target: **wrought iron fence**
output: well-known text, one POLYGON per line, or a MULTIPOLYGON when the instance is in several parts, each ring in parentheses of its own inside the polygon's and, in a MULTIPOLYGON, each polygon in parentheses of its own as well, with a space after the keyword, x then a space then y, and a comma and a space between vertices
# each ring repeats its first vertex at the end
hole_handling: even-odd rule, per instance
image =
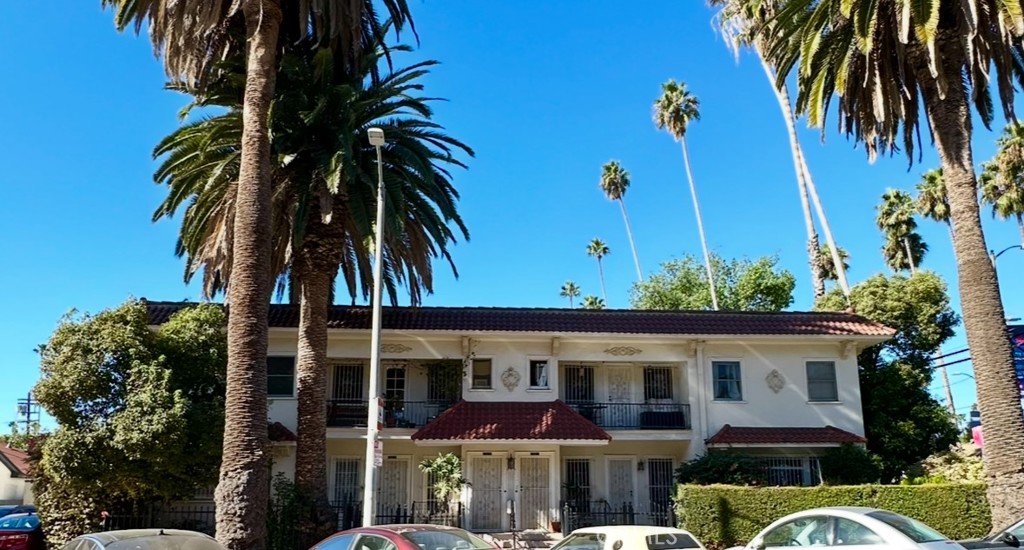
POLYGON ((103 519, 103 531, 131 529, 163 528, 191 530, 214 535, 216 527, 215 510, 213 503, 195 504, 177 504, 173 503, 165 505, 158 504, 137 506, 130 510, 119 511, 105 515, 103 519))
MULTIPOLYGON (((445 400, 417 401, 396 400, 385 405, 384 415, 386 428, 418 428, 427 424, 451 406, 453 402, 445 400)), ((327 402, 328 426, 335 427, 366 427, 368 404, 367 400, 344 400, 332 399, 327 402)))
POLYGON ((562 506, 562 533, 569 533, 578 528, 602 525, 644 525, 672 527, 676 525, 675 509, 671 503, 648 503, 647 508, 637 508, 631 503, 612 504, 606 501, 567 502, 562 506))
POLYGON ((568 401, 567 404, 582 416, 602 427, 610 429, 691 429, 690 405, 682 403, 629 403, 578 401, 568 401))
POLYGON ((461 528, 463 524, 463 507, 461 502, 446 508, 433 501, 415 501, 407 505, 381 506, 375 518, 375 524, 392 524, 415 523, 441 525, 461 528))

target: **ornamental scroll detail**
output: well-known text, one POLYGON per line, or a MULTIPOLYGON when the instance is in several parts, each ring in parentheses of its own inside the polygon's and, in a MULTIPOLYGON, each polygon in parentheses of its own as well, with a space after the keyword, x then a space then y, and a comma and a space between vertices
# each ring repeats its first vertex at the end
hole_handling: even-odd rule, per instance
POLYGON ((402 344, 392 343, 386 343, 381 345, 381 353, 404 353, 412 350, 412 348, 408 346, 402 344))
POLYGON ((511 366, 505 370, 501 376, 501 381, 508 391, 513 391, 519 384, 522 376, 511 366))
POLYGON ((783 388, 785 384, 785 380, 779 371, 773 369, 766 377, 766 381, 769 388, 775 393, 779 393, 783 388))
POLYGON ((628 346, 615 346, 604 350, 604 353, 609 354, 615 356, 629 356, 636 355, 642 352, 642 350, 634 347, 628 346))

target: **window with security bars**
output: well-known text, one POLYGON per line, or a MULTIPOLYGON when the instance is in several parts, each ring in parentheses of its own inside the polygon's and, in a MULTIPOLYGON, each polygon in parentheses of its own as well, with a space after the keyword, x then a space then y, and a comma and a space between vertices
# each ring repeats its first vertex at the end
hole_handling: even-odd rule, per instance
POLYGON ((451 368, 447 365, 433 365, 427 368, 427 395, 429 401, 441 403, 454 403, 459 399, 461 391, 461 363, 455 368, 451 368))
POLYGON ((425 476, 425 500, 427 504, 427 508, 430 513, 435 513, 441 509, 441 504, 436 495, 435 488, 439 480, 439 476, 436 472, 428 471, 425 476))
POLYGON ((565 482, 563 485, 563 498, 568 502, 577 506, 581 506, 590 501, 591 490, 590 473, 590 459, 586 458, 571 458, 565 460, 565 482))
POLYGON ((660 400, 671 400, 673 396, 672 368, 668 367, 646 367, 644 370, 644 397, 645 401, 660 400))
POLYGON ((363 376, 364 366, 361 364, 334 364, 333 399, 338 400, 343 400, 360 401, 363 397, 363 376))
POLYGON ((564 395, 565 401, 569 403, 581 403, 594 402, 595 389, 594 384, 594 367, 587 365, 568 365, 563 369, 564 378, 563 376, 564 395))
POLYGON ((758 461, 764 469, 768 484, 776 486, 805 486, 816 485, 821 483, 819 459, 815 457, 765 457, 758 457, 758 461))
POLYGON ((361 499, 361 493, 359 484, 360 468, 360 463, 359 459, 353 458, 336 458, 334 466, 333 504, 337 506, 358 503, 361 499))
POLYGON ((651 503, 661 506, 666 506, 671 504, 672 500, 672 493, 674 488, 673 469, 673 462, 671 458, 651 458, 646 461, 646 469, 648 473, 648 478, 649 496, 651 503))

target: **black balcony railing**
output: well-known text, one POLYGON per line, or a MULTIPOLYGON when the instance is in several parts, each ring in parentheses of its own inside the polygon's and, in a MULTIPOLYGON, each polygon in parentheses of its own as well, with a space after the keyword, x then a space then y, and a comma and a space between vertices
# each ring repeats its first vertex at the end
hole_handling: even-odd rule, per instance
POLYGON ((579 528, 603 525, 642 525, 672 527, 676 527, 676 520, 674 508, 671 503, 659 503, 655 502, 647 503, 647 507, 637 507, 630 503, 612 503, 603 500, 599 501, 567 502, 562 505, 562 533, 569 533, 579 528))
MULTIPOLYGON (((386 404, 384 414, 385 428, 418 428, 424 426, 454 403, 446 401, 393 401, 386 404)), ((327 424, 331 427, 367 427, 368 402, 364 400, 329 400, 327 404, 327 424)))
POLYGON ((624 430, 639 429, 654 429, 669 430, 690 429, 691 425, 690 404, 672 403, 630 403, 569 401, 568 405, 581 415, 603 428, 624 430))

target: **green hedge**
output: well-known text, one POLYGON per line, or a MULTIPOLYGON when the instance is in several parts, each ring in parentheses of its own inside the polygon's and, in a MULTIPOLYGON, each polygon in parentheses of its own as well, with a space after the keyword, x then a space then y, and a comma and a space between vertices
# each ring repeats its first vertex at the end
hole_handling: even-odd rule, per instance
POLYGON ((900 486, 873 485, 801 487, 746 487, 715 485, 707 486, 679 485, 677 500, 679 524, 708 546, 720 548, 746 543, 770 523, 788 514, 811 508, 830 506, 863 506, 885 509, 921 520, 954 540, 984 536, 990 529, 991 519, 984 484, 946 484, 942 485, 900 486))

